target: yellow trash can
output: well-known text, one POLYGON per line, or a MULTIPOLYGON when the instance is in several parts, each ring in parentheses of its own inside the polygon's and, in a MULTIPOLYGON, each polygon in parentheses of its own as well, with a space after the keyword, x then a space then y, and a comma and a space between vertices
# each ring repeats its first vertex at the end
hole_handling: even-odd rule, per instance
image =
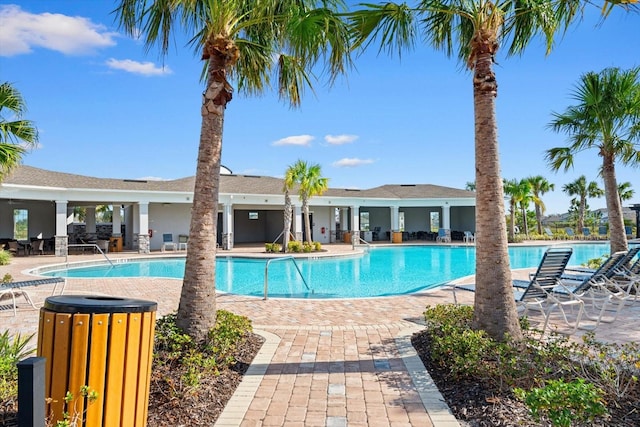
POLYGON ((395 230, 392 234, 392 243, 402 243, 402 232, 396 231, 395 230))
POLYGON ((51 423, 63 419, 63 411, 79 415, 78 427, 134 426, 145 427, 147 422, 151 366, 157 302, 124 298, 86 295, 64 295, 46 298, 44 305, 40 312, 37 355, 46 358, 45 371, 45 396, 50 400, 47 406, 47 413, 52 415, 51 423), (80 395, 80 389, 84 386, 97 393, 97 399, 91 403, 80 395), (72 392, 74 399, 65 405, 64 398, 67 392, 72 392))
POLYGON ((349 232, 344 232, 343 235, 343 239, 344 243, 351 243, 351 233, 349 232))

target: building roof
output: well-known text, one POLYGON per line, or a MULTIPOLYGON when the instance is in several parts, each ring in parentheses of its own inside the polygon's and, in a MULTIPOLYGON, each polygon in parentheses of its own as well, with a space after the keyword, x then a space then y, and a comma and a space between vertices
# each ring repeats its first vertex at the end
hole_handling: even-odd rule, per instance
MULTIPOLYGON (((10 184, 18 186, 82 189, 113 190, 157 192, 193 192, 195 180, 194 176, 171 180, 152 180, 101 178, 53 171, 22 165, 4 179, 3 184, 10 184)), ((389 184, 369 189, 359 189, 329 188, 322 196, 327 197, 340 197, 351 198, 355 197, 389 199, 412 199, 475 198, 475 192, 447 187, 425 184, 405 184, 393 185, 389 184)), ((248 175, 220 174, 220 194, 264 194, 283 195, 283 179, 272 177, 248 175)))

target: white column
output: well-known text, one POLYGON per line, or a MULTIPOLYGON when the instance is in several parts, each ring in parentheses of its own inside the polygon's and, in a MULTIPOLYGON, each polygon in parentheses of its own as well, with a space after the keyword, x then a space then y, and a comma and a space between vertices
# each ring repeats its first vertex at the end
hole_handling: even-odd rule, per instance
POLYGON ((96 231, 96 210, 95 206, 91 206, 93 207, 87 207, 86 210, 85 218, 86 230, 85 228, 86 233, 95 233, 96 231))
POLYGON ((336 241, 336 221, 335 208, 330 208, 329 211, 330 215, 329 230, 329 243, 335 243, 336 241))
POLYGON ((399 221, 399 207, 397 206, 393 206, 391 207, 390 208, 390 214, 391 222, 390 226, 392 231, 399 231, 400 226, 399 221))
POLYGON ((150 253, 149 219, 149 202, 138 202, 138 204, 134 205, 133 226, 133 230, 134 234, 137 233, 137 247, 139 253, 150 253))
POLYGON ((302 206, 293 204, 293 211, 294 235, 297 241, 302 241, 303 236, 302 229, 303 219, 302 206))
POLYGON ((442 208, 443 215, 442 222, 442 228, 446 229, 450 229, 450 207, 446 201, 445 204, 442 208))
POLYGON ((120 237, 121 235, 121 227, 120 204, 113 204, 112 206, 113 210, 112 215, 112 235, 115 237, 120 237))
MULTIPOLYGON (((233 205, 230 203, 223 204, 222 229, 222 249, 229 250, 233 249, 233 245, 234 241, 233 236, 233 205)), ((217 218, 215 220, 217 223, 217 218)))
POLYGON ((359 211, 359 206, 350 206, 351 214, 351 220, 352 244, 359 243, 357 237, 360 237, 359 231, 360 227, 359 216, 360 212, 359 211))
POLYGON ((66 256, 68 252, 68 238, 67 229, 68 221, 67 206, 68 202, 66 200, 62 201, 56 201, 56 222, 55 245, 55 256, 66 256))

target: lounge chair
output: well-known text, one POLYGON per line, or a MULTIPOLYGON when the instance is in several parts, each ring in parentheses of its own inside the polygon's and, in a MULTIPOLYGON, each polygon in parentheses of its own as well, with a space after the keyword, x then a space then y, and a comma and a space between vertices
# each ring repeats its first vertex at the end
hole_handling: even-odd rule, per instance
POLYGON ((438 236, 436 237, 436 241, 439 242, 451 242, 451 231, 450 229, 446 229, 440 228, 438 232, 438 236))
POLYGON ((466 243, 473 243, 475 242, 475 238, 474 234, 470 231, 464 231, 463 241, 466 243))
POLYGON ((598 238, 605 240, 608 238, 607 233, 608 235, 607 226, 599 226, 598 229, 598 238))
POLYGON ((187 250, 188 240, 189 235, 181 235, 183 234, 179 235, 178 246, 178 250, 183 250, 181 249, 187 250))
POLYGON ((545 227, 543 230, 546 236, 552 238, 550 239, 555 239, 555 236, 549 227, 545 227))
MULTIPOLYGON (((546 250, 537 269, 531 276, 528 281, 514 280, 513 285, 514 298, 522 315, 526 315, 530 309, 542 312, 544 322, 542 330, 543 334, 548 325, 550 316, 555 309, 559 309, 565 322, 570 328, 570 333, 574 333, 580 325, 581 320, 585 313, 584 302, 578 299, 570 299, 562 300, 548 291, 559 285, 562 276, 574 249, 568 247, 555 247, 546 250), (578 312, 574 321, 570 321, 565 310, 566 307, 577 308, 578 312)), ((456 289, 475 291, 475 285, 456 285, 451 287, 455 301, 457 305, 456 289)))
POLYGON ((576 237, 574 232, 572 228, 568 227, 567 227, 564 229, 567 236, 571 238, 575 238, 576 237))
POLYGON ((587 227, 583 227, 582 232, 583 235, 585 239, 589 239, 590 240, 594 237, 591 233, 589 228, 587 227))
POLYGON ((178 247, 177 243, 173 241, 173 235, 168 233, 164 233, 166 234, 163 234, 163 241, 162 245, 161 250, 163 253, 169 247, 171 247, 173 251, 177 251, 178 247))
POLYGON ((633 237, 632 232, 632 227, 630 226, 625 226, 625 233, 628 239, 633 237))

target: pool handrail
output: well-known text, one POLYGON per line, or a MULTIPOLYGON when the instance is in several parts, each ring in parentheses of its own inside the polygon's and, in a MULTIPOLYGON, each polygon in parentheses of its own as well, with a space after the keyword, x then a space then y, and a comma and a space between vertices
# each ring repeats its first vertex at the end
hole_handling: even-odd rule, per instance
POLYGON ((68 244, 67 246, 67 250, 65 256, 65 262, 68 263, 68 248, 71 247, 81 247, 85 248, 87 247, 91 247, 98 250, 109 263, 113 268, 113 264, 112 262, 103 251, 97 244, 68 244))
POLYGON ((264 295, 263 299, 267 301, 268 295, 268 269, 271 262, 281 261, 288 260, 292 260, 294 265, 304 284, 307 289, 313 293, 313 290, 309 286, 306 281, 294 257, 290 255, 288 256, 278 257, 269 259, 266 263, 265 267, 264 286, 264 295))

